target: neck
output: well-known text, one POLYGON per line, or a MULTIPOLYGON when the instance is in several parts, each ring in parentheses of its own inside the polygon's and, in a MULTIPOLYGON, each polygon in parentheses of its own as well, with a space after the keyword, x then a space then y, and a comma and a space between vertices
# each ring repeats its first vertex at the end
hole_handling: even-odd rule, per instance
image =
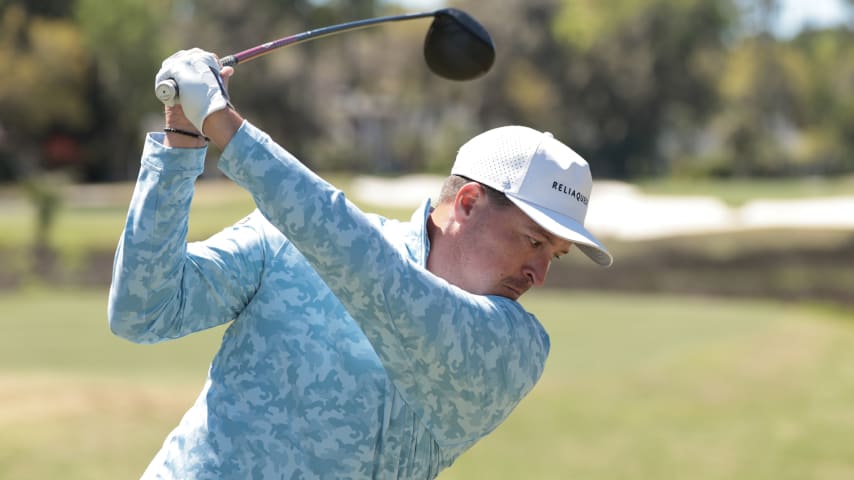
POLYGON ((446 204, 439 204, 431 213, 427 220, 427 232, 430 243, 430 249, 427 261, 427 268, 431 273, 450 281, 449 277, 452 271, 448 259, 452 258, 450 246, 449 215, 450 205, 446 204))

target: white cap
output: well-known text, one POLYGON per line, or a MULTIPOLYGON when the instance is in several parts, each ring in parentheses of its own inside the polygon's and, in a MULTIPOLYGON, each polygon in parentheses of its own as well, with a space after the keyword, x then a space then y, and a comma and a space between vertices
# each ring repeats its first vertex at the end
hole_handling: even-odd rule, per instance
POLYGON ((610 266, 613 260, 611 254, 584 226, 593 183, 588 163, 578 154, 548 133, 521 126, 506 126, 489 130, 476 136, 463 145, 458 152, 451 174, 465 177, 493 188, 503 193, 536 223, 551 233, 576 244, 581 251, 599 265, 610 266))

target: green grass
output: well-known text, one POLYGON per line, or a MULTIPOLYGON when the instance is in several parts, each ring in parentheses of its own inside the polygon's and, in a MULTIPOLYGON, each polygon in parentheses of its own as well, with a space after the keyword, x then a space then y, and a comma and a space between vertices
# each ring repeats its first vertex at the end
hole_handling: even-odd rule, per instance
MULTIPOLYGON (((854 420, 854 322, 850 311, 819 310, 806 306, 665 296, 541 293, 529 297, 525 303, 542 318, 552 335, 552 353, 541 383, 503 426, 460 459, 441 479, 658 479, 663 478, 722 479, 854 479, 854 448, 849 446, 854 420)), ((222 327, 158 346, 139 346, 111 336, 106 324, 106 290, 47 290, 43 288, 0 294, 0 478, 136 478, 197 395, 222 333, 222 327)), ((133 184, 91 187, 70 197, 60 212, 52 241, 66 262, 84 258, 88 250, 112 251, 122 228, 133 184)), ((783 198, 854 193, 851 178, 832 181, 704 182, 671 181, 641 184, 647 193, 714 195, 733 205, 756 197, 783 198)), ((244 216, 255 207, 247 194, 229 182, 200 181, 192 207, 189 239, 203 239, 244 216)), ((835 234, 752 232, 691 240, 689 245, 724 259, 750 248, 788 250, 794 243, 830 249, 849 237, 835 234)), ((14 254, 32 242, 32 210, 12 193, 4 190, 0 248, 12 253, 1 260, 14 272, 26 271, 26 257, 14 254)), ((361 205, 391 218, 409 218, 410 209, 382 209, 361 205)), ((615 245, 619 258, 626 258, 642 244, 615 245)), ((331 182, 348 192, 349 178, 339 175, 331 182)), ((663 249, 687 248, 683 243, 657 240, 663 249)))
POLYGON ((110 379, 135 377, 141 380, 202 381, 209 361, 222 334, 223 326, 174 341, 153 345, 137 345, 112 335, 108 327, 106 314, 107 290, 50 290, 38 288, 15 293, 7 292, 0 296, 0 347, 0 369, 35 375, 56 374, 75 376, 79 374, 110 379))
MULTIPOLYGON (((854 452, 850 440, 854 425, 854 325, 850 312, 775 303, 658 296, 609 295, 586 293, 540 292, 525 298, 527 307, 538 314, 551 333, 552 352, 541 382, 504 425, 458 460, 441 479, 663 479, 854 479, 854 452)), ((136 478, 199 392, 207 365, 221 337, 221 328, 160 345, 137 346, 109 335, 105 317, 106 290, 63 291, 29 290, 0 296, 0 468, 0 478, 136 478)))
POLYGON ((531 309, 540 312, 552 334, 553 352, 540 385, 501 429, 464 456, 445 478, 519 478, 650 479, 673 478, 712 479, 842 479, 854 476, 854 457, 849 443, 854 417, 849 406, 854 397, 854 330, 851 322, 811 310, 777 304, 655 297, 566 295, 538 297, 531 309))

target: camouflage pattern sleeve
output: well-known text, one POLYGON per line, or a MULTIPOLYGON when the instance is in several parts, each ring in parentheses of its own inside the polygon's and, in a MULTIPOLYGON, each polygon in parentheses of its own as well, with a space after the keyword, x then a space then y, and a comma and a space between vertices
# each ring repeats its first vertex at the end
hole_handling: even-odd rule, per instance
POLYGON ((234 318, 248 301, 259 281, 263 260, 263 249, 252 247, 263 239, 250 226, 238 224, 204 242, 187 244, 188 219, 195 181, 203 170, 206 149, 173 149, 162 145, 162 134, 154 133, 147 137, 143 153, 140 170, 122 235, 119 241, 114 261, 108 308, 109 327, 117 335, 137 343, 153 343, 175 338, 225 323, 234 318), (233 241, 236 234, 241 241, 233 241))
POLYGON ((220 170, 251 193, 265 217, 291 241, 309 261, 366 334, 394 383, 420 418, 443 446, 470 444, 496 427, 531 389, 541 375, 549 347, 549 339, 539 322, 516 302, 505 298, 473 295, 451 285, 410 260, 384 237, 377 225, 344 197, 343 193, 319 178, 262 132, 246 121, 227 147, 220 160, 220 170))

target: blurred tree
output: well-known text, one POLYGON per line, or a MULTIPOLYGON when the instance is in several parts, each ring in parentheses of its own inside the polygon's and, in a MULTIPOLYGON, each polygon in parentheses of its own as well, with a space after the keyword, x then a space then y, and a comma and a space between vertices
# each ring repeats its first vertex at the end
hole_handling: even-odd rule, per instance
MULTIPOLYGON (((420 56, 428 20, 391 25, 299 45, 239 67, 230 92, 243 113, 315 168, 395 172, 428 170, 446 173, 461 142, 485 128, 518 122, 554 132, 589 159, 597 176, 625 178, 685 171, 740 175, 851 171, 852 162, 851 27, 805 32, 793 40, 780 40, 767 33, 780 0, 504 0, 499 9, 490 0, 461 0, 454 5, 471 13, 487 27, 498 45, 495 68, 483 78, 469 82, 450 82, 431 75, 420 56)), ((85 180, 125 179, 135 175, 144 131, 161 127, 161 107, 152 94, 152 81, 162 59, 177 50, 197 46, 225 55, 283 36, 326 25, 400 11, 394 2, 375 0, 209 0, 23 1, 0 0, 0 60, 15 67, 0 82, 0 179, 20 176, 37 166, 76 165, 85 180)))
POLYGON ((725 52, 725 41, 737 17, 735 8, 729 0, 622 0, 606 4, 586 0, 562 3, 560 13, 555 22, 556 36, 564 50, 564 85, 562 103, 567 112, 566 133, 582 153, 589 157, 599 175, 621 178, 667 174, 670 168, 670 159, 662 147, 665 135, 675 133, 684 139, 692 138, 691 132, 698 128, 717 103, 716 86, 718 69, 725 52))
POLYGON ((9 67, 0 79, 0 129, 5 131, 0 149, 7 151, 0 158, 9 163, 1 169, 12 179, 24 177, 37 170, 72 164, 81 160, 74 136, 88 129, 94 115, 86 100, 88 54, 77 27, 67 19, 50 19, 30 15, 21 5, 13 4, 0 11, 0 62, 9 67), (67 149, 50 149, 51 140, 60 138, 71 140, 67 149))
POLYGON ((142 143, 141 133, 149 116, 163 109, 153 97, 153 78, 164 55, 164 42, 172 30, 167 27, 172 20, 173 4, 170 0, 116 0, 106 3, 96 0, 76 0, 74 17, 82 32, 92 59, 90 63, 90 84, 87 96, 94 111, 94 120, 89 139, 89 162, 84 170, 87 180, 100 180, 124 178, 134 175, 142 143))
POLYGON ((854 78, 854 31, 841 27, 822 31, 807 31, 787 43, 783 62, 787 77, 792 79, 796 103, 792 113, 792 121, 799 129, 798 140, 791 153, 797 173, 830 174, 854 171, 854 78))
MULTIPOLYGON (((499 9, 486 0, 471 0, 458 5, 483 22, 497 43, 497 61, 491 73, 475 82, 454 83, 414 73, 425 69, 412 56, 420 47, 424 26, 416 27, 420 34, 404 36, 396 29, 387 49, 363 55, 348 70, 359 71, 359 65, 368 65, 366 78, 374 88, 360 81, 353 84, 361 93, 378 91, 367 98, 376 100, 390 74, 403 78, 395 89, 385 91, 386 100, 371 103, 372 125, 377 126, 383 117, 388 125, 378 128, 396 141, 390 165, 380 161, 379 166, 393 172, 395 160, 404 169, 446 171, 453 161, 455 149, 471 135, 485 128, 508 123, 522 123, 552 131, 590 158, 597 174, 618 177, 667 172, 669 156, 661 147, 663 135, 676 131, 691 133, 684 138, 696 138, 696 130, 716 104, 716 76, 724 51, 726 36, 735 15, 731 2, 671 1, 622 2, 603 4, 596 2, 561 2, 557 0, 506 0, 499 9), (564 19, 578 4, 602 17, 595 30, 590 31, 587 17, 564 19), (573 32, 577 26, 583 34, 576 38, 573 32)), ((377 169, 377 162, 364 165, 377 169)))
POLYGON ((56 217, 61 207, 65 187, 68 179, 61 173, 39 173, 27 177, 22 183, 23 190, 31 204, 35 213, 34 226, 34 233, 31 251, 35 272, 44 275, 50 274, 52 264, 55 259, 56 253, 51 243, 51 236, 55 223, 56 217))
POLYGON ((498 46, 498 59, 493 73, 488 75, 480 116, 481 122, 488 126, 507 123, 521 123, 552 131, 589 160, 596 176, 626 178, 644 175, 660 175, 669 172, 670 158, 662 145, 666 134, 690 140, 716 102, 716 80, 718 67, 725 53, 725 41, 736 18, 736 11, 729 0, 622 0, 604 3, 591 0, 507 0, 499 10, 486 1, 469 1, 473 11, 482 11, 498 46))
MULTIPOLYGON (((6 163, 0 171, 9 176, 0 180, 22 180, 23 189, 34 210, 34 236, 32 246, 32 262, 38 273, 47 273, 55 255, 50 244, 50 234, 60 205, 65 176, 63 172, 49 170, 73 168, 82 158, 75 136, 86 130, 91 120, 91 112, 85 100, 87 54, 78 30, 74 24, 66 19, 34 15, 22 5, 13 3, 0 10, 0 62, 9 66, 0 81, 0 130, 5 131, 0 143, 0 150, 6 150, 5 154, 0 154, 0 160, 6 163)), ((46 7, 41 13, 50 13, 46 7)))
POLYGON ((721 109, 710 121, 712 136, 720 140, 719 151, 712 154, 718 158, 717 174, 744 176, 827 174, 851 170, 854 165, 852 158, 852 121, 854 110, 850 92, 854 89, 854 38, 851 31, 844 27, 820 31, 805 31, 793 40, 782 41, 771 35, 779 7, 776 0, 743 0, 742 5, 748 10, 742 17, 746 23, 744 30, 748 34, 731 46, 725 67, 721 71, 720 94, 722 101, 721 109))
POLYGON ((0 11, 12 6, 20 8, 34 16, 52 18, 65 18, 69 17, 73 8, 74 2, 66 0, 0 0, 0 11))

